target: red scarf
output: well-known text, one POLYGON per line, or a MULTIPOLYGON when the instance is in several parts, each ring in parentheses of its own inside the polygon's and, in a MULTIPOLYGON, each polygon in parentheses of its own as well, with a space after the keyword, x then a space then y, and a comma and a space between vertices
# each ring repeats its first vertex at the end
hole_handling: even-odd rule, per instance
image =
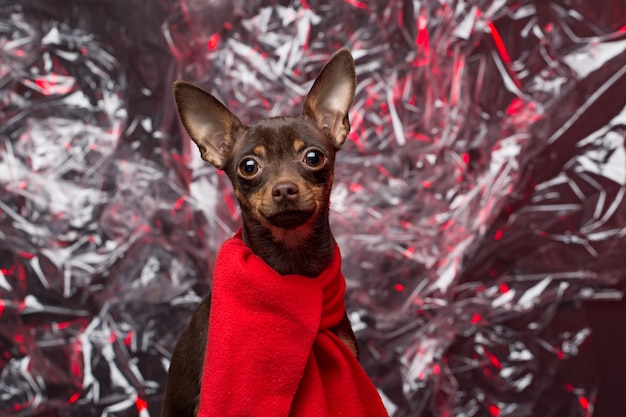
POLYGON ((331 264, 315 279, 294 275, 281 276, 246 246, 239 231, 235 237, 225 242, 218 254, 214 272, 212 301, 198 417, 263 416, 287 417, 358 416, 388 416, 374 386, 350 350, 330 329, 342 320, 345 309, 344 296, 345 282, 341 272, 341 260, 339 250, 336 246, 331 264))

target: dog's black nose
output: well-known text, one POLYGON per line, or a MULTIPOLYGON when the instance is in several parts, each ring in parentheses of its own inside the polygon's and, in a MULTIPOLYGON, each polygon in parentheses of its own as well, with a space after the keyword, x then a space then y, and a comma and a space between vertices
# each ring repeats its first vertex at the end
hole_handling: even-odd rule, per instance
POLYGON ((278 183, 273 187, 272 192, 273 197, 276 202, 293 201, 298 198, 299 192, 299 186, 295 183, 288 181, 278 183))

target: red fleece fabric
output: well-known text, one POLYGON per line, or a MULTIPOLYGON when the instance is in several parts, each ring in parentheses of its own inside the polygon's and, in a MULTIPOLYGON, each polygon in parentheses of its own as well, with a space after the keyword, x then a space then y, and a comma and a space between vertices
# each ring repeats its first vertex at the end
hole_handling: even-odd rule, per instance
POLYGON ((339 250, 336 246, 333 259, 327 269, 314 279, 296 275, 280 275, 246 246, 239 231, 234 237, 225 242, 218 254, 214 273, 212 303, 209 321, 209 334, 202 377, 199 417, 236 416, 316 417, 331 416, 377 417, 388 415, 374 386, 350 350, 330 329, 342 320, 345 309, 344 296, 345 282, 341 272, 341 260, 339 250))

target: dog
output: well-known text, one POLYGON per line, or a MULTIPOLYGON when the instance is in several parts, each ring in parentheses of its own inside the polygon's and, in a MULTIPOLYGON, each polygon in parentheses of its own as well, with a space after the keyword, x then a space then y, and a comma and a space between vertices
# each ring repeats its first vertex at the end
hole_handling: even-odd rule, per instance
MULTIPOLYGON (((225 173, 231 181, 242 215, 242 239, 251 250, 281 275, 296 274, 314 278, 330 263, 335 242, 329 226, 329 200, 334 177, 335 154, 342 146, 350 130, 348 112, 354 99, 356 84, 354 61, 349 49, 340 49, 328 62, 315 80, 304 102, 301 116, 283 116, 264 119, 246 126, 219 101, 210 94, 188 82, 178 81, 174 83, 174 95, 180 119, 185 130, 198 147, 203 159, 225 173)), ((182 333, 173 351, 162 408, 161 417, 194 417, 198 410, 203 363, 208 335, 208 324, 211 300, 210 294, 201 303, 193 315, 191 321, 182 333)), ((347 315, 332 331, 345 343, 358 359, 357 343, 347 315)))

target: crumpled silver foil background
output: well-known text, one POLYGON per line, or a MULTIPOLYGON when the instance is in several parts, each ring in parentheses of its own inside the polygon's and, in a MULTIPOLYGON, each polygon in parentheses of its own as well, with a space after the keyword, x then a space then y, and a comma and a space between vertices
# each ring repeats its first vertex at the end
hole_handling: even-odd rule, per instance
POLYGON ((239 226, 240 217, 227 179, 202 161, 176 119, 170 84, 177 78, 193 82, 213 93, 244 121, 283 114, 297 114, 311 82, 331 54, 344 45, 352 48, 359 84, 351 114, 352 132, 338 158, 332 204, 332 226, 343 254, 350 316, 361 344, 362 363, 377 386, 392 416, 591 416, 598 393, 598 378, 589 358, 591 334, 581 303, 586 300, 613 303, 626 277, 626 5, 619 1, 406 0, 388 1, 101 0, 56 2, 25 0, 13 5, 0 2, 0 416, 158 416, 172 346, 200 299, 210 291, 212 264, 218 248, 239 226))

